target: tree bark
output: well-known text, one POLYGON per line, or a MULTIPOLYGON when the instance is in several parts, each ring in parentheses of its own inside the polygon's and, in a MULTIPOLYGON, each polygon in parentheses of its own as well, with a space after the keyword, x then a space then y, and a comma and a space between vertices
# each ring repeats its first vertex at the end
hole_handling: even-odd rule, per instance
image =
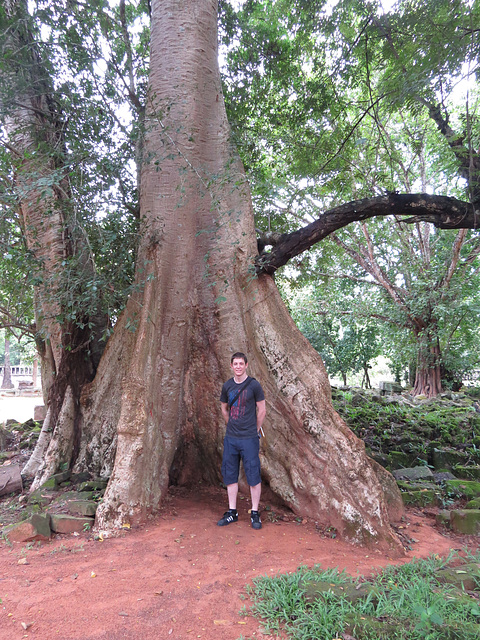
MULTIPOLYGON (((32 26, 25 0, 9 0, 5 8, 12 21, 5 40, 5 48, 11 60, 10 74, 2 68, 2 79, 11 89, 10 101, 2 106, 5 114, 4 127, 9 138, 15 170, 14 182, 21 226, 27 248, 37 261, 38 271, 36 275, 39 283, 35 290, 36 339, 42 367, 42 385, 49 412, 49 430, 38 442, 36 451, 22 472, 26 476, 33 476, 45 462, 43 446, 51 442, 50 431, 58 429, 63 439, 65 431, 59 424, 61 415, 69 416, 73 405, 74 413, 71 447, 58 449, 63 452, 70 450, 73 455, 79 447, 80 432, 79 397, 83 385, 93 379, 103 346, 100 340, 108 319, 100 311, 87 317, 81 308, 73 319, 71 308, 67 316, 62 301, 62 277, 66 262, 73 258, 78 266, 77 279, 79 288, 83 280, 93 279, 94 265, 90 249, 75 217, 70 215, 73 209, 69 181, 64 177, 67 164, 62 122, 53 99, 53 88, 31 30, 32 26), (68 399, 69 407, 63 407, 64 399, 74 393, 73 404, 68 399)), ((74 457, 68 459, 64 457, 46 468, 52 468, 62 463, 73 464, 74 457)))
POLYGON ((10 342, 7 336, 5 339, 4 365, 3 378, 1 388, 4 389, 11 389, 15 387, 12 381, 12 376, 10 356, 10 342))
POLYGON ((401 216, 412 216, 402 222, 415 223, 422 221, 431 223, 440 228, 449 229, 462 228, 476 229, 480 227, 480 212, 470 204, 451 197, 425 194, 405 194, 390 193, 386 195, 350 202, 327 211, 312 223, 292 233, 280 234, 261 234, 259 240, 259 248, 261 252, 256 261, 256 272, 272 274, 292 258, 300 254, 337 230, 357 221, 361 221, 374 217, 381 217, 390 215, 401 216), (264 246, 273 245, 272 251, 263 252, 264 246))
POLYGON ((442 377, 441 354, 439 342, 437 338, 429 339, 428 335, 423 334, 417 337, 417 361, 415 375, 415 380, 412 393, 415 396, 424 395, 430 398, 435 397, 442 392, 442 377))

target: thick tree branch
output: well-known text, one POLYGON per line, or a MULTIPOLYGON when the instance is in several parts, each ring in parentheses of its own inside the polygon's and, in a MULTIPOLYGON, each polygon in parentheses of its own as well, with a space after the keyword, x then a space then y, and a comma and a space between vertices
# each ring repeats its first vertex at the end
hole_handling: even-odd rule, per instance
POLYGON ((450 229, 476 229, 480 227, 480 210, 476 211, 471 204, 451 197, 422 194, 404 194, 390 193, 386 195, 354 201, 328 210, 312 223, 294 232, 282 234, 274 239, 270 237, 268 242, 260 235, 259 248, 270 244, 275 245, 269 253, 260 253, 256 261, 256 270, 258 274, 265 273, 272 275, 280 267, 287 264, 289 260, 305 251, 332 233, 353 222, 381 216, 393 215, 398 216, 412 216, 403 221, 408 223, 429 222, 439 228, 450 229))

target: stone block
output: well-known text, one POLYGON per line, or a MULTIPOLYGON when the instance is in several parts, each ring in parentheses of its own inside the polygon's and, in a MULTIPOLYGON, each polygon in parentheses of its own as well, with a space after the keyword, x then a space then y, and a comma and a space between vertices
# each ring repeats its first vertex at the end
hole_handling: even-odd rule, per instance
POLYGON ((468 499, 472 499, 480 496, 480 482, 476 481, 460 480, 450 480, 445 482, 445 490, 448 494, 459 497, 463 497, 468 499))
POLYGON ((453 480, 457 478, 449 471, 436 471, 434 472, 433 473, 433 478, 435 483, 437 484, 441 484, 448 480, 453 480))
POLYGON ((432 452, 432 457, 433 465, 435 470, 444 470, 446 469, 451 470, 458 465, 466 464, 468 457, 466 453, 450 449, 440 449, 434 448, 432 452))
MULTIPOLYGON (((450 516, 451 529, 456 532, 469 535, 475 535, 480 534, 480 510, 476 509, 462 509, 458 510, 452 510, 450 516)), ((480 572, 479 574, 479 580, 480 578, 480 572)))
POLYGON ((335 585, 330 582, 317 580, 306 580, 299 583, 299 588, 304 592, 305 602, 312 603, 328 594, 332 594, 338 598, 343 598, 353 604, 360 600, 366 600, 369 596, 371 601, 374 605, 378 603, 378 597, 375 596, 375 590, 372 584, 365 582, 357 585, 352 583, 352 584, 335 585))
POLYGON ((454 567, 445 567, 435 572, 435 576, 438 581, 443 584, 451 584, 460 589, 469 591, 474 590, 477 588, 480 581, 480 565, 477 563, 469 563, 454 567))
POLYGON ((71 514, 90 517, 94 517, 99 503, 93 501, 81 500, 72 500, 68 502, 68 509, 71 514))
POLYGON ((450 511, 446 510, 442 510, 437 513, 435 517, 436 523, 440 525, 449 527, 450 525, 450 511))
POLYGON ((401 384, 395 382, 385 381, 379 381, 379 389, 382 395, 393 394, 401 394, 404 390, 401 384))
POLYGON ((480 480, 480 465, 471 466, 467 466, 457 465, 454 470, 457 478, 463 478, 476 480, 480 480))
POLYGON ((94 518, 88 517, 76 517, 71 515, 61 514, 51 514, 51 529, 56 533, 66 534, 79 533, 93 527, 94 522, 94 518))
POLYGON ((480 509, 480 496, 469 501, 465 506, 466 509, 480 509))
POLYGON ((28 498, 28 504, 36 504, 42 507, 47 505, 52 502, 53 496, 50 491, 40 488, 30 494, 28 498))
POLYGON ((70 479, 73 485, 74 484, 78 484, 86 482, 90 480, 91 476, 89 472, 85 471, 84 472, 74 473, 72 474, 70 479))
POLYGON ((421 480, 433 480, 433 474, 430 468, 426 466, 415 466, 417 467, 410 468, 398 469, 392 472, 392 473, 396 480, 405 480, 411 482, 415 482, 421 480))
POLYGON ((50 516, 47 514, 35 514, 26 520, 20 523, 8 527, 4 532, 10 542, 25 542, 39 540, 47 540, 51 538, 50 516))
POLYGON ((45 420, 46 411, 46 407, 43 405, 38 405, 34 407, 34 414, 33 419, 37 422, 41 422, 45 420))
POLYGON ((61 472, 54 475, 47 479, 45 483, 40 487, 44 490, 55 490, 59 488, 61 484, 69 480, 71 476, 71 470, 66 470, 68 471, 61 472))
POLYGON ((79 486, 78 490, 83 492, 84 491, 104 491, 109 481, 105 479, 97 479, 95 480, 91 480, 83 483, 79 486))
POLYGON ((422 489, 416 490, 402 492, 402 496, 403 502, 406 506, 433 506, 438 504, 438 498, 434 490, 422 489))
POLYGON ((390 451, 388 455, 389 461, 389 465, 391 469, 397 469, 410 468, 413 463, 414 465, 417 458, 417 454, 409 454, 402 451, 390 451))

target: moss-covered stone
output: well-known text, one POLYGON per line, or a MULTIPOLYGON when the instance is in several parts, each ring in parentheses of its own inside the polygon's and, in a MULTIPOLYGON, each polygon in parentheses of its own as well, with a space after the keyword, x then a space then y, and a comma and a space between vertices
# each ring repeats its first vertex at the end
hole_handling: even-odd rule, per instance
POLYGON ((78 490, 82 492, 87 491, 98 491, 100 492, 105 490, 109 480, 101 479, 91 480, 80 484, 78 490))
POLYGON ((54 475, 47 479, 47 480, 41 487, 42 490, 56 490, 64 483, 68 481, 71 475, 71 471, 68 470, 54 475))
POLYGON ((457 451, 453 449, 438 449, 434 448, 432 454, 432 460, 435 470, 446 469, 452 470, 456 466, 466 464, 468 457, 464 452, 457 451))
POLYGON ((456 532, 469 535, 475 535, 480 534, 480 510, 476 509, 461 509, 457 510, 452 510, 450 516, 451 527, 456 532))
POLYGON ((462 466, 460 465, 454 468, 455 473, 458 478, 464 478, 469 479, 480 480, 480 465, 470 466, 462 466))
MULTIPOLYGON (((407 637, 405 632, 406 628, 411 628, 415 627, 415 621, 380 620, 369 616, 362 615, 358 615, 347 616, 347 621, 346 632, 357 640, 390 640, 407 637)), ((430 637, 436 640, 478 640, 480 632, 480 625, 469 623, 458 622, 457 624, 446 624, 438 625, 432 624, 429 630, 425 629, 425 637, 430 637)))
POLYGON ((68 510, 74 515, 86 516, 90 517, 95 516, 96 511, 99 504, 93 501, 79 500, 72 500, 68 502, 68 510))
POLYGON ((434 490, 424 489, 418 490, 402 491, 402 498, 405 505, 425 506, 434 505, 438 505, 438 498, 436 493, 434 490))
POLYGON ((389 465, 392 470, 407 468, 414 464, 417 459, 417 453, 407 453, 403 451, 390 451, 388 455, 389 465))
POLYGON ((89 517, 78 517, 62 514, 51 514, 51 527, 54 532, 66 534, 70 533, 81 532, 91 528, 94 523, 94 519, 89 517))
POLYGON ((332 594, 338 598, 342 598, 352 603, 355 603, 360 600, 364 600, 370 597, 375 605, 378 601, 375 590, 371 583, 365 582, 358 585, 354 584, 350 584, 336 585, 326 581, 305 580, 299 584, 299 588, 304 590, 304 597, 306 602, 310 604, 321 598, 326 598, 328 594, 332 594))
POLYGON ((436 579, 442 584, 450 584, 462 590, 473 591, 480 585, 480 565, 477 563, 469 563, 454 567, 446 567, 438 570, 435 574, 436 579))
POLYGON ((39 505, 43 507, 51 503, 53 498, 51 492, 47 490, 42 487, 31 493, 28 499, 28 504, 39 505))
POLYGON ((10 526, 4 529, 3 533, 10 542, 25 542, 39 540, 47 540, 51 537, 50 518, 48 514, 35 514, 22 522, 10 526))
POLYGON ((446 510, 442 510, 437 513, 435 517, 436 523, 440 525, 449 527, 450 525, 450 511, 446 510))
POLYGON ((465 506, 466 509, 480 509, 480 497, 476 498, 475 498, 469 501, 465 506))
POLYGON ((472 481, 464 480, 449 480, 445 482, 445 492, 453 496, 462 497, 472 499, 480 496, 480 482, 471 480, 472 481))

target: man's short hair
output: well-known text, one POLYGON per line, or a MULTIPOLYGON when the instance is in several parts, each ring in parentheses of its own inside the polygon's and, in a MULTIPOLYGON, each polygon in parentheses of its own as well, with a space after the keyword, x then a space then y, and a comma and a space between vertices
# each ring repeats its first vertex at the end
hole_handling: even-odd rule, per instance
POLYGON ((233 364, 233 360, 236 359, 243 359, 246 365, 248 363, 247 356, 242 352, 237 352, 233 354, 231 358, 231 364, 233 364))

